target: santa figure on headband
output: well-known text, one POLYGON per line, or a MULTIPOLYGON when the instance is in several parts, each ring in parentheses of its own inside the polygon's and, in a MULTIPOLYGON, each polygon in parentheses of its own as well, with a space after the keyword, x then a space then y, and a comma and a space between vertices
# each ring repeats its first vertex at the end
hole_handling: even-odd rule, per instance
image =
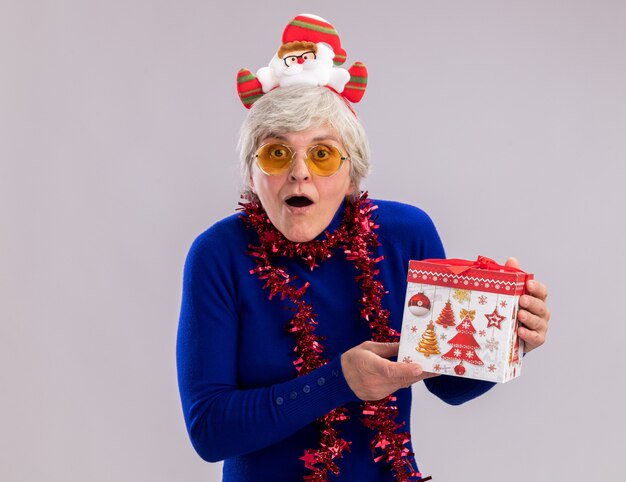
POLYGON ((346 69, 340 68, 334 68, 333 59, 335 55, 332 49, 320 42, 316 43, 304 41, 296 41, 283 43, 270 62, 269 66, 259 69, 256 75, 261 84, 264 94, 278 86, 284 86, 300 84, 327 86, 331 87, 338 92, 342 92, 350 79, 350 75, 346 69))
POLYGON ((333 26, 321 17, 309 14, 300 14, 290 21, 283 33, 281 46, 271 60, 269 66, 260 68, 254 76, 248 69, 240 69, 237 79, 237 89, 243 104, 248 108, 262 95, 277 87, 301 84, 324 86, 331 88, 351 102, 359 102, 363 96, 367 82, 367 70, 362 63, 356 62, 347 70, 338 66, 346 61, 346 52, 341 46, 339 35, 333 26))

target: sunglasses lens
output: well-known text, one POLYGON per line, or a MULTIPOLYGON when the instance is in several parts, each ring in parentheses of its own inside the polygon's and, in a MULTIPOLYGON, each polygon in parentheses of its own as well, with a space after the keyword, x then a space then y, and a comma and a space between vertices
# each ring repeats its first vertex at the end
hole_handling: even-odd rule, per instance
MULTIPOLYGON (((337 172, 341 166, 343 161, 342 154, 338 148, 331 145, 316 145, 308 149, 306 153, 306 161, 309 171, 316 175, 326 177, 330 176, 337 172)), ((261 170, 269 175, 274 175, 281 174, 289 170, 294 155, 292 149, 284 145, 276 143, 262 145, 257 152, 256 156, 258 164, 261 170)))
POLYGON ((310 148, 307 152, 307 159, 309 167, 312 173, 321 176, 329 176, 335 173, 341 167, 342 159, 342 154, 337 148, 331 145, 318 145, 310 148))
POLYGON ((259 167, 266 173, 272 175, 281 173, 287 170, 290 165, 292 157, 292 153, 286 146, 279 144, 267 144, 258 149, 257 156, 259 167))

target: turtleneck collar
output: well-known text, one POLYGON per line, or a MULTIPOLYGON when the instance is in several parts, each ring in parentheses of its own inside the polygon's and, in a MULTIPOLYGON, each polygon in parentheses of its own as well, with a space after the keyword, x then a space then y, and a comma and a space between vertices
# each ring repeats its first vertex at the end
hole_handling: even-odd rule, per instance
POLYGON ((322 240, 326 239, 326 233, 334 233, 341 223, 343 219, 346 207, 347 202, 345 198, 342 202, 335 213, 329 224, 318 236, 313 239, 318 240, 322 240))

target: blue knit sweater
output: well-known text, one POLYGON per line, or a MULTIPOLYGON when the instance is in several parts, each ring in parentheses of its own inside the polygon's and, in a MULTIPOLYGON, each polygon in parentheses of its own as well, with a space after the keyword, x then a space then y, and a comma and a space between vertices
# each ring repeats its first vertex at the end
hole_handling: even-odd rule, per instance
MULTIPOLYGON (((384 463, 374 463, 369 446, 372 432, 361 424, 360 402, 346 383, 340 364, 340 354, 371 337, 366 321, 359 317, 359 290, 355 280, 356 270, 340 250, 312 272, 300 260, 279 258, 276 262, 298 277, 297 283, 311 282, 305 296, 318 315, 316 333, 324 337, 325 356, 330 363, 304 376, 298 378, 294 366, 294 338, 284 329, 292 314, 290 303, 276 298, 268 301, 268 290, 262 290, 263 281, 248 272, 255 267, 253 260, 245 254, 249 245, 259 243, 255 231, 246 227, 237 214, 217 223, 199 236, 192 245, 185 265, 182 304, 177 343, 178 379, 184 415, 191 441, 199 455, 207 461, 224 460, 223 481, 298 481, 309 472, 300 459, 306 449, 319 448, 319 432, 314 421, 335 407, 345 405, 350 410, 350 419, 339 426, 344 438, 352 442, 350 449, 339 462, 341 474, 337 480, 368 482, 393 480, 384 463)), ((386 201, 375 201, 380 245, 375 256, 384 255, 379 278, 389 293, 383 298, 383 307, 390 310, 392 326, 400 330, 406 286, 406 271, 410 259, 444 258, 444 250, 433 223, 423 211, 408 205, 386 201)), ((480 395, 492 387, 492 383, 454 377, 440 376, 425 381, 428 390, 449 404, 459 404, 480 395)), ((411 391, 404 389, 397 391, 398 419, 410 427, 411 391)), ((343 206, 331 221, 330 230, 337 228, 343 213, 343 206)))

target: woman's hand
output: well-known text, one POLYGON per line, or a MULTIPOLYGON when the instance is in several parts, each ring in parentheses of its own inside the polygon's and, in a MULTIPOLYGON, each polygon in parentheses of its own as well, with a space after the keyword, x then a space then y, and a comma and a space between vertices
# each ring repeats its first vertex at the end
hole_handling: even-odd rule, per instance
MULTIPOLYGON (((531 280, 526 282, 526 294, 520 297, 520 308, 517 317, 521 324, 518 330, 518 335, 525 343, 525 354, 540 346, 544 343, 546 338, 550 316, 550 312, 547 306, 546 301, 548 293, 546 286, 536 280, 531 280)), ((510 267, 519 268, 519 262, 514 258, 509 258, 505 265, 510 267)))
POLYGON ((438 375, 424 372, 420 364, 412 363, 405 363, 393 362, 387 359, 398 354, 399 343, 380 343, 367 341, 345 352, 341 357, 341 364, 345 379, 352 390, 361 400, 375 401, 381 399, 401 388, 407 387, 421 380, 438 375))

